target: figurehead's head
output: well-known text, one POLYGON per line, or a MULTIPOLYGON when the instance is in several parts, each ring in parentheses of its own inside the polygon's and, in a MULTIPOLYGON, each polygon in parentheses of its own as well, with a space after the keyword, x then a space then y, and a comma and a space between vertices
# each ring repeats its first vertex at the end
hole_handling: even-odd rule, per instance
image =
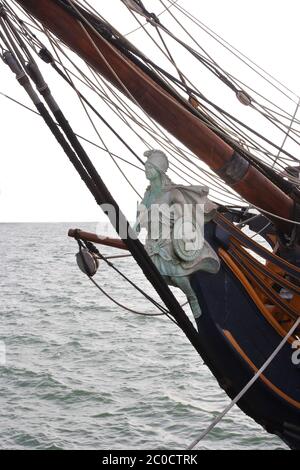
POLYGON ((148 151, 144 152, 144 156, 147 157, 146 165, 148 163, 161 173, 166 173, 169 167, 169 163, 168 159, 166 155, 163 151, 159 150, 146 150, 148 151))

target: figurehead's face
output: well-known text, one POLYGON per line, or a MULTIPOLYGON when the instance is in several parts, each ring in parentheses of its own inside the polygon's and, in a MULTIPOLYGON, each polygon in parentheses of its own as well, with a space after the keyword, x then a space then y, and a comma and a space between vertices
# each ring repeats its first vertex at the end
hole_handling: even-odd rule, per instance
POLYGON ((144 155, 147 159, 145 165, 145 171, 147 179, 151 181, 158 177, 158 176, 166 173, 168 169, 169 164, 167 156, 162 151, 158 150, 147 150, 144 155))
POLYGON ((155 179, 159 176, 159 172, 151 163, 147 161, 145 164, 145 172, 146 178, 150 181, 154 180, 155 179))

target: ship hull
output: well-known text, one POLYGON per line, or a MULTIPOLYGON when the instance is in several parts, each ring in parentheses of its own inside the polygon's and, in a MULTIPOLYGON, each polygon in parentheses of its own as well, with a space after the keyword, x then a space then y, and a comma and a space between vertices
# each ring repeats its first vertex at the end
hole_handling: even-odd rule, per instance
MULTIPOLYGON (((234 398, 252 378, 255 373, 266 361, 282 340, 282 336, 274 329, 263 315, 245 289, 240 279, 236 277, 226 264, 222 262, 220 272, 214 275, 203 272, 196 272, 191 279, 192 285, 202 309, 202 314, 197 322, 202 348, 201 354, 206 364, 230 398, 234 398)), ((295 350, 288 342, 262 375, 238 403, 241 409, 269 432, 277 435, 292 449, 300 449, 300 366, 292 361, 295 350)), ((220 245, 215 235, 215 226, 212 222, 207 229, 206 239, 217 251, 220 245)))

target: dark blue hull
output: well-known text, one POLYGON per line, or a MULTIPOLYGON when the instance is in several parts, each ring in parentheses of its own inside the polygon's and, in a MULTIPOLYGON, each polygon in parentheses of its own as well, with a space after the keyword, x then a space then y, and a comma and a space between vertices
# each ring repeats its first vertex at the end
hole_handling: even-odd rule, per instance
MULTIPOLYGON (((231 398, 235 397, 253 376, 256 370, 261 367, 279 344, 282 338, 269 323, 251 298, 242 284, 226 265, 223 261, 219 274, 210 274, 203 272, 198 272, 193 275, 191 281, 202 309, 202 315, 197 321, 202 347, 202 357, 222 387, 231 398)), ((244 412, 265 428, 269 432, 277 435, 293 449, 300 449, 300 366, 293 363, 292 356, 295 351, 290 344, 286 344, 278 355, 264 373, 240 401, 238 405, 244 412)), ((215 227, 212 222, 207 230, 206 239, 217 249, 219 244, 214 235, 215 227)))

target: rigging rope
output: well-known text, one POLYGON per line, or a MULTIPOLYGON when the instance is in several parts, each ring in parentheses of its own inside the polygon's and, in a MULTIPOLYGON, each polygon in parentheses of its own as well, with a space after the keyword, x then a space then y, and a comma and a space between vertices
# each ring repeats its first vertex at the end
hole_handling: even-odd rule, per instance
POLYGON ((23 72, 19 63, 15 56, 11 53, 5 57, 6 62, 19 80, 20 83, 28 94, 37 108, 44 118, 48 126, 64 149, 70 160, 85 183, 99 205, 105 204, 109 204, 114 208, 117 219, 109 212, 107 214, 112 224, 120 235, 135 259, 154 288, 166 306, 166 315, 169 315, 167 311, 172 312, 172 321, 178 325, 198 352, 201 350, 198 333, 169 288, 166 283, 142 245, 115 201, 108 190, 88 156, 76 137, 64 115, 52 96, 50 90, 46 85, 40 72, 35 63, 33 63, 29 74, 36 84, 37 88, 43 96, 47 104, 58 121, 61 125, 66 137, 61 134, 53 119, 31 85, 27 75, 23 72), (126 231, 126 236, 122 232, 125 227, 126 231))
MULTIPOLYGON (((175 171, 172 167, 173 166, 181 172, 187 175, 188 175, 182 168, 178 167, 173 163, 171 167, 171 170, 176 174, 178 175, 177 171, 175 171)), ((148 145, 149 149, 151 147, 143 140, 142 140, 144 144, 148 145)), ((185 178, 181 176, 189 185, 190 183, 190 182, 186 180, 185 179, 185 178)), ((148 130, 144 128, 149 135, 150 135, 148 130)), ((161 146, 164 147, 164 145, 161 141, 161 146)), ((186 165, 182 164, 184 167, 188 168, 186 165)), ((241 200, 237 197, 234 199, 238 200, 241 200)), ((214 190, 218 193, 219 191, 216 189, 214 190)), ((141 138, 139 134, 136 135, 140 138, 141 138)), ((107 84, 105 85, 109 87, 109 85, 107 84)), ((114 93, 114 94, 116 97, 118 96, 114 93)), ((175 158, 177 161, 177 158, 176 157, 172 157, 175 158)), ((121 103, 124 105, 124 102, 121 103)), ((111 87, 110 90, 112 91, 111 87)), ((169 149, 166 150, 169 151, 169 149)), ((198 165, 197 168, 199 168, 198 165)), ((235 198, 231 198, 233 199, 235 198)), ((153 130, 152 131, 153 133, 153 130)), ((228 194, 228 191, 227 192, 228 194)))
MULTIPOLYGON (((211 175, 210 176, 211 178, 211 175)), ((235 197, 236 197, 236 196, 235 195, 235 197)))
MULTIPOLYGON (((107 258, 102 255, 99 251, 91 242, 87 242, 83 243, 83 241, 78 238, 77 240, 84 265, 86 264, 82 255, 82 247, 85 246, 91 252, 95 254, 117 273, 127 282, 132 286, 157 308, 161 311, 162 315, 166 315, 172 322, 179 326, 176 321, 171 315, 169 311, 163 306, 161 305, 154 299, 150 296, 142 289, 123 273, 107 258)), ((85 267, 86 274, 94 284, 104 293, 104 291, 92 278, 88 273, 88 269, 85 267)), ((131 309, 131 313, 141 314, 131 309)))
MULTIPOLYGON (((97 135, 100 141, 124 178, 140 199, 141 196, 134 186, 130 181, 118 164, 114 158, 111 152, 105 143, 98 130, 87 109, 85 103, 90 107, 101 120, 103 122, 107 125, 122 142, 136 157, 142 164, 143 162, 131 148, 114 130, 100 114, 90 103, 79 91, 76 87, 73 81, 70 77, 69 74, 65 75, 63 73, 57 66, 53 60, 51 65, 67 82, 75 91, 85 112, 97 135)), ((59 56, 57 55, 59 62, 59 56)), ((63 64, 60 62, 61 66, 63 64)), ((54 47, 55 54, 56 52, 54 47)))
POLYGON ((279 158, 283 148, 285 144, 292 126, 297 114, 300 104, 300 97, 296 106, 294 114, 292 120, 291 120, 289 128, 286 134, 281 147, 278 152, 278 154, 276 160, 274 160, 274 167, 276 163, 276 162, 279 158))
MULTIPOLYGON (((209 34, 218 42, 230 52, 235 55, 244 62, 244 60, 240 58, 237 54, 240 54, 243 58, 247 60, 256 67, 285 89, 298 99, 300 98, 298 95, 288 88, 265 70, 254 62, 248 57, 222 38, 221 37, 184 8, 180 5, 176 4, 175 8, 196 24, 203 30, 208 34, 209 34), (233 49, 232 52, 229 48, 233 49)), ((278 87, 268 80, 261 74, 254 69, 253 69, 245 60, 245 64, 253 70, 265 80, 274 87, 281 93, 282 93, 286 96, 296 104, 296 102, 283 92, 278 87)))
MULTIPOLYGON (((228 192, 228 189, 225 185, 226 191, 226 195, 224 192, 224 197, 228 198, 229 194, 232 201, 235 197, 235 199, 240 200, 240 198, 235 194, 233 195, 230 190, 228 192)), ((181 157, 182 157, 190 163, 192 163, 178 146, 176 146, 176 152, 178 152, 180 156, 181 157)), ((220 180, 214 178, 213 181, 217 182, 217 183, 220 187, 224 188, 224 185, 220 184, 220 180)), ((211 179, 212 178, 213 178, 212 174, 206 170, 207 177, 211 179)), ((201 168, 202 173, 205 171, 203 170, 205 169, 201 168)), ((218 191, 216 188, 212 190, 214 191, 218 191)), ((158 128, 159 132, 161 132, 161 129, 158 128)), ((198 165, 197 168, 199 168, 198 165)), ((293 182, 294 184, 296 183, 294 182, 293 182)), ((182 161, 181 164, 182 166, 182 161)), ((224 190, 223 188, 222 191, 224 190)))
MULTIPOLYGON (((157 302, 143 290, 134 283, 112 263, 109 260, 113 258, 120 258, 118 257, 106 257, 102 255, 99 251, 91 242, 87 242, 84 244, 82 240, 77 238, 77 241, 80 249, 80 253, 82 253, 82 247, 85 245, 89 251, 97 255, 97 258, 106 262, 106 264, 116 272, 127 282, 131 285, 139 292, 149 301, 161 311, 161 313, 150 313, 138 311, 133 309, 129 308, 123 304, 116 300, 110 295, 95 281, 93 277, 89 275, 87 268, 85 268, 85 273, 91 282, 111 301, 121 308, 131 313, 144 316, 152 317, 157 316, 161 316, 166 315, 170 320, 174 321, 167 310, 157 302)), ((188 303, 187 301, 180 306, 182 307, 186 306, 188 303)), ((84 259, 82 256, 83 265, 85 265, 84 259)), ((125 255, 126 257, 129 255, 125 255)))
MULTIPOLYGON (((221 202, 224 203, 224 201, 229 201, 229 196, 230 194, 230 199, 231 201, 236 200, 240 201, 240 198, 235 194, 233 194, 231 190, 227 190, 229 189, 217 179, 211 173, 206 170, 206 172, 202 167, 201 169, 202 175, 201 179, 205 179, 203 175, 206 174, 208 179, 207 181, 212 187, 213 193, 216 193, 216 197, 219 198, 218 194, 222 195, 223 199, 221 199, 221 202), (214 187, 216 183, 220 188, 225 188, 221 190, 221 191, 215 187, 214 187)), ((175 166, 180 172, 184 171, 181 167, 179 170, 179 167, 175 166)), ((183 175, 182 177, 183 179, 190 184, 190 182, 185 179, 183 175)), ((178 175, 177 171, 173 170, 173 167, 172 170, 173 171, 178 175)), ((180 156, 183 156, 181 150, 180 152, 180 156)), ((183 157, 186 159, 186 156, 183 157)), ((198 165, 197 168, 199 168, 198 165)), ((153 128, 152 131, 153 133, 153 128)))
MULTIPOLYGON (((77 1, 76 3, 79 4, 81 3, 77 1)), ((96 13, 97 15, 97 12, 96 13)), ((99 16, 99 15, 98 14, 98 16, 99 16)), ((217 65, 217 64, 216 63, 216 65, 217 65)))
MULTIPOLYGON (((137 105, 139 109, 142 109, 140 105, 132 95, 124 84, 115 70, 111 66, 108 62, 93 40, 85 27, 82 22, 78 20, 79 23, 84 32, 95 49, 107 66, 111 72, 116 78, 125 92, 133 101, 137 105)), ((90 22, 90 21, 85 18, 74 5, 73 0, 69 0, 80 17, 83 21, 85 23, 93 30, 96 35, 100 37, 100 34, 90 22)), ((165 133, 148 114, 148 117, 156 129, 169 141, 169 139, 165 133)), ((180 149, 176 145, 176 149, 181 153, 184 158, 187 158, 180 149)), ((101 36, 102 39, 110 46, 109 42, 101 36)), ((174 146, 173 142, 169 142, 173 145, 174 146)))
MULTIPOLYGON (((0 95, 9 100, 29 111, 34 114, 41 117, 41 114, 37 111, 31 108, 23 103, 0 91, 0 95)), ((94 142, 81 135, 77 133, 74 134, 80 139, 92 145, 105 152, 108 152, 105 148, 100 146, 94 142)), ((113 153, 111 154, 116 158, 133 167, 143 172, 144 172, 144 169, 139 167, 131 162, 130 162, 122 157, 113 153)), ((56 124, 59 128, 59 123, 55 123, 56 124)))
MULTIPOLYGON (((190 48, 184 43, 177 38, 159 22, 156 25, 155 20, 153 21, 152 22, 149 18, 149 22, 155 26, 156 28, 160 27, 169 34, 178 42, 185 47, 194 55, 195 51, 190 48)), ((197 45, 197 46, 203 50, 201 47, 190 34, 177 19, 177 18, 174 17, 173 13, 169 12, 170 14, 175 20, 189 36, 197 45)), ((279 122, 277 118, 272 117, 272 123, 282 131, 284 130, 279 126, 273 122, 276 119, 277 122, 279 122)), ((270 120, 270 116, 269 118, 265 113, 261 113, 264 117, 270 120)), ((234 88, 234 90, 237 94, 238 90, 238 89, 234 88)), ((222 77, 217 74, 217 76, 223 80, 222 77)), ((226 78, 225 84, 229 84, 226 78)), ((214 64, 218 67, 220 66, 214 62, 214 64)), ((252 105, 259 113, 260 111, 252 105)), ((284 123, 280 123, 286 127, 287 127, 284 123)), ((289 156, 294 159, 296 159, 291 155, 289 156)), ((197 55, 198 59, 201 57, 197 55)), ((227 72, 221 71, 225 74, 227 72)), ((190 93, 193 91, 189 89, 190 93)), ((161 3, 164 5, 163 1, 161 3)), ((203 59, 202 57, 201 62, 203 59)), ((292 137, 289 138, 293 139, 292 137)), ((274 166, 273 164, 272 167, 274 166)))
MULTIPOLYGON (((226 188, 226 193, 223 194, 223 197, 222 202, 224 202, 224 196, 226 200, 227 198, 228 200, 228 193, 230 193, 224 184, 221 183, 221 186, 219 182, 218 185, 218 186, 226 188)), ((218 179, 216 178, 210 173, 203 169, 201 169, 202 173, 207 174, 208 178, 214 178, 213 181, 218 181, 218 179)), ((39 44, 40 47, 43 47, 43 44, 39 44)), ((177 175, 177 171, 173 170, 171 171, 174 171, 177 175)), ((156 131, 152 129, 152 132, 156 132, 156 131)), ((236 196, 234 197, 238 200, 239 200, 236 196)), ((214 184, 212 181, 212 185, 214 186, 214 184)), ((198 165, 195 167, 199 168, 198 165)), ((218 192, 219 192, 217 189, 215 190, 218 192)), ((70 60, 69 56, 68 59, 69 60, 70 60)), ((75 66, 74 62, 73 65, 75 66)), ((117 96, 116 93, 115 96, 117 96)), ((113 103, 114 105, 116 104, 114 103, 113 103)), ((149 134, 150 136, 152 135, 150 134, 149 134)), ((145 140, 144 143, 146 143, 145 140)), ((182 171, 181 168, 180 171, 182 171)), ((58 44, 57 46, 59 47, 58 44)), ((62 52, 61 48, 60 49, 62 52)), ((87 80, 87 77, 86 78, 87 80)), ((107 84, 106 85, 107 87, 107 84)), ((135 121, 136 123, 136 120, 135 121)), ((178 168, 179 170, 179 167, 178 168)))

